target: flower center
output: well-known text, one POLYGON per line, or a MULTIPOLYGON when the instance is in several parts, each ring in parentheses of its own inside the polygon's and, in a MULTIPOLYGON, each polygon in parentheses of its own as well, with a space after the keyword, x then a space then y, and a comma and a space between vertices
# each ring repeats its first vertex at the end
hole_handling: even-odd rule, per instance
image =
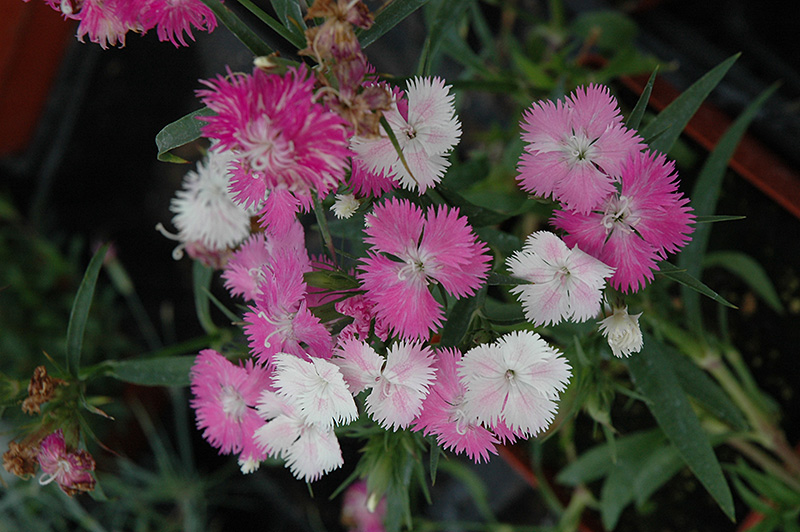
POLYGON ((228 418, 236 422, 240 422, 247 408, 246 404, 241 396, 235 388, 231 386, 223 386, 220 395, 220 400, 223 412, 228 418))
POLYGON ((270 348, 271 346, 270 340, 275 334, 285 339, 294 338, 293 321, 297 313, 291 313, 287 311, 283 312, 282 315, 278 315, 270 317, 263 311, 259 311, 257 316, 263 319, 268 323, 274 326, 274 330, 269 333, 264 340, 264 348, 270 348))
POLYGON ((284 137, 279 129, 272 127, 271 120, 267 117, 261 117, 256 120, 248 123, 240 140, 243 150, 243 154, 249 161, 252 168, 257 172, 268 171, 276 173, 293 165, 295 158, 295 150, 294 143, 284 137))
POLYGON ((574 165, 586 161, 590 163, 595 158, 597 149, 594 146, 594 141, 590 139, 582 132, 575 133, 567 138, 563 150, 570 165, 574 165))
POLYGON ((641 218, 635 215, 631 207, 631 201, 627 196, 620 196, 609 200, 606 206, 601 222, 606 230, 606 234, 610 234, 615 229, 619 229, 626 233, 631 233, 635 231, 635 227, 640 222, 641 218))
POLYGON ((407 251, 404 258, 405 265, 400 268, 397 273, 398 277, 401 281, 421 281, 428 285, 428 278, 433 276, 432 266, 429 255, 416 248, 412 248, 407 251))

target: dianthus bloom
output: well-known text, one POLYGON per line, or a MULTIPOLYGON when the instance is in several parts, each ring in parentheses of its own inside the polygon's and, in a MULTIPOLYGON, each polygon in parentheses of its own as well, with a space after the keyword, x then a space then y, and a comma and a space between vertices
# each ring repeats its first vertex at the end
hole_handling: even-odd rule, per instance
POLYGON ((643 343, 643 336, 638 321, 641 313, 633 315, 628 314, 627 307, 617 307, 613 309, 612 314, 599 322, 599 330, 606 337, 614 355, 620 358, 629 356, 633 353, 637 353, 642 349, 643 343))
MULTIPOLYGON (((145 9, 141 10, 140 19, 145 29, 156 28, 159 41, 169 41, 176 46, 188 46, 184 33, 190 40, 194 41, 193 29, 210 32, 215 29, 217 22, 213 12, 201 0, 145 0, 145 9)), ((137 0, 140 4, 143 0, 137 0)))
POLYGON ((207 349, 199 352, 191 371, 191 390, 194 398, 189 403, 195 411, 198 429, 203 430, 203 437, 222 454, 239 453, 248 449, 250 440, 255 430, 264 424, 254 408, 262 390, 270 385, 269 373, 250 361, 246 366, 237 366, 213 349, 207 349))
POLYGON ((555 211, 553 224, 567 232, 563 239, 569 246, 576 246, 615 269, 609 283, 622 292, 637 291, 654 278, 653 271, 658 269, 656 261, 666 259, 667 253, 674 253, 689 242, 693 219, 687 199, 678 190, 674 161, 667 161, 664 155, 639 152, 628 158, 620 168, 621 190, 611 195, 592 212, 584 214, 563 210, 555 211))
POLYGON ((261 212, 263 226, 272 225, 276 233, 288 227, 298 208, 308 209, 313 202, 313 193, 323 198, 343 181, 349 152, 344 120, 314 101, 314 80, 304 66, 289 69, 285 75, 271 74, 257 68, 251 74, 233 73, 203 82, 207 88, 196 92, 204 104, 217 114, 200 118, 207 122, 202 129, 204 136, 218 140, 222 148, 236 151, 237 155, 231 187, 237 201, 246 206, 258 206, 266 199, 261 212))
POLYGON ((502 421, 514 432, 526 435, 535 435, 547 429, 554 419, 559 394, 564 391, 571 376, 570 366, 557 350, 549 345, 537 334, 530 331, 518 331, 507 334, 492 344, 482 344, 465 353, 459 364, 458 374, 466 387, 464 409, 465 416, 477 418, 480 422, 492 426, 502 421))
POLYGON ((463 355, 455 349, 444 349, 436 352, 436 380, 430 392, 425 399, 420 413, 415 422, 414 430, 424 430, 424 435, 435 434, 439 445, 458 454, 465 453, 475 462, 489 461, 489 453, 497 454, 496 446, 499 442, 496 436, 479 422, 476 416, 471 417, 466 413, 465 400, 466 387, 458 376, 457 369, 463 355))
POLYGON ((388 351, 385 360, 368 344, 354 339, 343 342, 332 361, 340 367, 351 394, 356 395, 367 388, 372 390, 366 399, 367 412, 384 428, 394 430, 406 428, 419 413, 424 399, 434 379, 433 359, 431 349, 416 342, 401 342, 392 346, 388 351))
POLYGON ((407 339, 427 337, 431 331, 441 326, 444 315, 442 306, 429 291, 429 285, 438 282, 450 294, 458 298, 475 294, 487 276, 490 258, 486 245, 478 240, 468 223, 466 217, 460 216, 457 208, 429 207, 425 213, 417 206, 407 201, 393 198, 375 207, 374 212, 366 217, 366 242, 372 245, 358 275, 366 292, 365 297, 374 304, 376 314, 396 335, 407 339))
POLYGON ((62 429, 57 430, 43 439, 36 455, 37 460, 43 473, 39 480, 42 485, 55 481, 64 492, 71 496, 77 493, 90 491, 94 490, 96 482, 91 473, 95 468, 94 458, 84 449, 70 450, 66 445, 62 429))
POLYGON ((635 132, 624 127, 617 103, 606 87, 592 84, 587 88, 577 88, 566 100, 536 102, 524 113, 521 125, 523 130, 522 139, 526 144, 518 168, 518 180, 523 190, 561 201, 566 209, 587 213, 615 191, 614 183, 626 158, 645 147, 635 132))
POLYGON ((427 188, 435 186, 441 179, 450 163, 446 157, 460 140, 461 130, 460 122, 456 116, 453 102, 454 98, 449 92, 449 88, 441 78, 415 78, 408 81, 407 99, 396 93, 394 103, 384 115, 396 138, 406 164, 404 164, 385 131, 377 138, 355 136, 350 144, 369 172, 383 172, 394 177, 404 188, 424 194, 427 188))
POLYGON ((558 323, 564 319, 572 319, 577 322, 585 321, 596 315, 600 311, 602 292, 605 285, 605 279, 613 274, 613 269, 580 250, 577 246, 571 250, 554 234, 543 230, 529 235, 522 250, 514 253, 506 262, 512 275, 532 283, 514 286, 509 290, 519 297, 527 320, 537 326, 558 323))

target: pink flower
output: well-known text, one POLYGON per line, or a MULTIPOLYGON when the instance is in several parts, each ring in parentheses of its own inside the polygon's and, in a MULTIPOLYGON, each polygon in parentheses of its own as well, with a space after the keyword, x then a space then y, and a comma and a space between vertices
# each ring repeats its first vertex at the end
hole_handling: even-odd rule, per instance
POLYGON ((47 4, 55 10, 59 11, 67 18, 80 21, 77 32, 77 38, 82 42, 87 34, 90 41, 98 44, 104 49, 117 44, 124 46, 125 42, 125 36, 128 30, 139 28, 138 11, 143 8, 145 0, 46 0, 47 4))
POLYGON ((96 482, 91 473, 95 468, 94 458, 84 449, 70 450, 65 443, 62 428, 42 439, 36 457, 43 473, 38 482, 43 485, 55 481, 64 492, 71 496, 79 492, 92 491, 95 486, 96 482))
POLYGON ((510 291, 518 296, 522 304, 526 319, 537 326, 558 323, 564 319, 572 319, 577 322, 586 321, 599 313, 605 279, 613 274, 613 269, 575 247, 571 250, 554 233, 539 231, 528 236, 522 250, 516 252, 505 261, 512 275, 531 283, 512 287, 510 291))
POLYGON ((250 347, 258 360, 265 364, 269 364, 276 353, 283 352, 303 357, 310 356, 329 358, 331 353, 332 341, 330 333, 308 309, 306 298, 307 288, 297 259, 289 254, 279 254, 274 259, 270 266, 262 269, 266 280, 259 285, 261 293, 256 295, 255 303, 245 315, 245 332, 248 337, 250 347))
POLYGON ((340 367, 351 393, 355 395, 366 389, 373 389, 366 399, 367 412, 384 428, 394 430, 406 428, 418 414, 434 378, 433 360, 431 349, 416 342, 400 342, 389 348, 385 360, 368 344, 355 340, 344 341, 337 353, 338 357, 331 360, 340 367))
POLYGON ((352 532, 385 532, 384 521, 387 509, 386 496, 382 497, 374 508, 370 508, 369 494, 367 488, 367 482, 363 480, 358 480, 348 487, 344 494, 342 504, 341 522, 352 532))
POLYGON ((496 446, 499 442, 493 433, 481 425, 476 417, 470 417, 466 414, 464 405, 466 388, 459 378, 457 372, 457 366, 463 355, 455 349, 444 349, 436 352, 436 380, 422 406, 422 410, 415 422, 414 430, 423 430, 425 435, 435 434, 439 445, 458 454, 464 453, 477 463, 484 461, 488 462, 490 453, 497 454, 496 446))
POLYGON ((212 32, 218 24, 213 13, 201 0, 147 0, 146 8, 141 13, 140 17, 145 30, 156 27, 159 41, 169 41, 176 46, 188 46, 184 34, 194 42, 192 31, 193 26, 196 30, 212 32))
POLYGON ((383 113, 392 130, 405 160, 404 165, 385 131, 379 138, 355 136, 351 142, 351 146, 368 171, 378 174, 383 172, 394 177, 404 188, 424 194, 427 188, 435 186, 441 179, 450 163, 446 157, 460 140, 461 130, 460 122, 455 115, 454 98, 441 78, 417 78, 408 81, 407 100, 403 98, 402 93, 395 92, 395 100, 389 110, 383 113))
POLYGON ((674 162, 666 160, 665 156, 641 152, 630 156, 621 167, 621 190, 608 197, 595 211, 583 214, 561 210, 554 213, 553 224, 565 231, 564 241, 571 246, 579 245, 582 250, 616 269, 609 283, 622 292, 637 291, 654 278, 653 271, 657 270, 657 261, 665 259, 668 252, 673 254, 689 242, 693 219, 687 199, 678 190, 674 162))
POLYGON ((222 148, 235 150, 239 154, 231 186, 237 200, 244 205, 260 205, 264 201, 262 223, 268 224, 274 221, 285 226, 287 212, 294 214, 299 206, 307 210, 313 202, 313 193, 323 198, 344 180, 346 162, 349 154, 344 120, 314 101, 314 80, 304 66, 289 69, 285 75, 271 74, 255 67, 252 74, 233 73, 203 82, 207 88, 197 91, 198 97, 217 115, 200 118, 208 123, 202 129, 204 136, 219 140, 222 148))
POLYGON ((458 373, 466 389, 464 408, 465 414, 491 426, 503 421, 511 431, 525 435, 535 435, 547 429, 555 415, 559 393, 564 391, 571 376, 570 367, 557 350, 549 345, 537 334, 530 331, 517 331, 505 335, 493 344, 482 344, 466 352, 459 365, 458 373))
POLYGON ((490 259, 486 245, 478 240, 468 223, 466 217, 460 216, 458 209, 444 206, 430 207, 424 215, 419 207, 407 201, 393 198, 375 207, 374 212, 366 217, 366 242, 372 245, 358 275, 366 292, 366 298, 375 305, 376 315, 398 336, 408 339, 426 337, 433 330, 441 326, 444 315, 442 305, 435 300, 429 290, 429 285, 438 282, 450 294, 457 298, 474 295, 486 277, 490 259))
POLYGON ((614 184, 624 160, 631 154, 643 149, 644 144, 634 131, 625 128, 616 102, 606 87, 592 84, 587 88, 579 88, 563 101, 542 101, 534 103, 525 113, 521 125, 523 129, 522 140, 528 143, 520 159, 518 180, 523 190, 561 201, 566 209, 587 213, 615 191, 614 184))
POLYGON ((233 255, 226 265, 222 277, 225 281, 225 286, 230 292, 232 296, 241 296, 251 301, 261 294, 261 286, 266 280, 267 274, 264 268, 270 266, 278 254, 286 254, 296 259, 296 268, 303 272, 310 271, 310 262, 306 251, 303 226, 296 220, 284 235, 277 237, 264 232, 255 233, 247 239, 233 255))
POLYGON ((253 432, 263 423, 254 408, 262 390, 269 386, 269 373, 250 362, 245 366, 234 365, 218 352, 212 349, 207 349, 200 352, 191 371, 191 390, 194 396, 190 403, 195 410, 198 428, 203 430, 203 437, 222 454, 238 453, 246 447, 253 432))
POLYGON ((396 188, 399 184, 382 170, 370 171, 363 160, 356 156, 352 157, 352 171, 348 181, 354 192, 361 196, 380 197, 385 193, 396 188))

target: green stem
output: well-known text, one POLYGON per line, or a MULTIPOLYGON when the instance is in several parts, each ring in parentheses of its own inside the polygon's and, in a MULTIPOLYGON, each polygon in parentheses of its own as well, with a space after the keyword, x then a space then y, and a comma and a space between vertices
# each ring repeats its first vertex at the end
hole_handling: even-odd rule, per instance
POLYGON ((784 481, 787 485, 800 492, 800 481, 787 472, 786 468, 780 464, 775 462, 775 460, 757 447, 742 439, 736 438, 732 438, 726 442, 758 465, 765 471, 784 481))
POLYGON ((336 266, 336 251, 332 239, 326 216, 317 193, 312 191, 312 195, 314 202, 314 212, 321 234, 323 241, 335 266, 336 266))

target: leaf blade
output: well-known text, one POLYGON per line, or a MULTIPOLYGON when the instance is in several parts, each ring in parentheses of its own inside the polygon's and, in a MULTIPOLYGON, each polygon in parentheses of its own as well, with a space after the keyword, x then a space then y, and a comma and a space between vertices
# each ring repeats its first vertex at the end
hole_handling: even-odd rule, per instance
POLYGON ((189 143, 201 137, 203 122, 197 117, 206 116, 210 116, 214 114, 212 110, 206 107, 203 107, 163 127, 156 136, 155 141, 158 151, 157 159, 164 162, 183 163, 189 162, 170 153, 171 150, 189 143))
POLYGON ((67 329, 66 344, 66 368, 68 373, 74 377, 78 377, 83 338, 97 281, 109 244, 104 244, 95 253, 90 261, 76 295, 71 311, 67 329))

